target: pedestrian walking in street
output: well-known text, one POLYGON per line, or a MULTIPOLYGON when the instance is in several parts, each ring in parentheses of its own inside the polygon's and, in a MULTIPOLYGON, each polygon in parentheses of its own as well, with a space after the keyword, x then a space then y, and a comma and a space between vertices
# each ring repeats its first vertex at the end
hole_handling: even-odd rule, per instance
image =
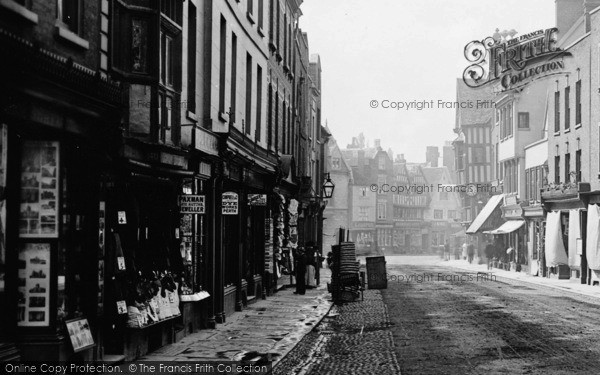
POLYGON ((492 269, 492 259, 494 255, 495 251, 495 247, 490 239, 488 241, 487 245, 485 249, 485 253, 487 264, 487 269, 490 270, 492 269))
POLYGON ((302 247, 298 247, 296 254, 296 268, 295 266, 296 272, 296 290, 294 294, 304 295, 306 291, 306 272, 307 266, 305 249, 302 247))
POLYGON ((448 240, 446 240, 444 246, 444 257, 445 261, 449 261, 450 259, 450 246, 448 240))
POLYGON ((468 262, 471 264, 473 260, 474 254, 474 247, 473 243, 469 243, 467 247, 467 252, 468 262))

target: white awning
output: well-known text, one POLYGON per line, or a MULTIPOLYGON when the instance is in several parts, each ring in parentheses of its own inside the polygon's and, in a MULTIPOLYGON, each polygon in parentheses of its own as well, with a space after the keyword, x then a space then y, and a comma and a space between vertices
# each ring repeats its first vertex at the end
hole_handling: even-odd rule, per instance
POLYGON ((509 220, 501 225, 500 227, 494 230, 488 232, 491 234, 504 234, 511 233, 516 230, 523 226, 526 222, 523 220, 509 220))
POLYGON ((500 195, 495 195, 490 198, 482 210, 469 227, 466 232, 468 234, 473 234, 478 232, 481 227, 503 199, 505 194, 498 194, 500 195))

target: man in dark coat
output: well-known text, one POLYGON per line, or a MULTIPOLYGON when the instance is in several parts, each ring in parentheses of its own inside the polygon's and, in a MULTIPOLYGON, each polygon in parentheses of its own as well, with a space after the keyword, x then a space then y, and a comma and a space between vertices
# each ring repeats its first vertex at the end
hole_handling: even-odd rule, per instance
POLYGON ((491 240, 488 240, 488 243, 485 249, 485 253, 487 264, 487 268, 488 270, 492 269, 492 258, 493 258, 496 251, 494 245, 493 245, 491 240))
POLYGON ((472 263, 474 255, 475 250, 474 247, 473 243, 469 243, 468 247, 467 248, 468 263, 472 263))
POLYGON ((296 291, 294 294, 304 295, 306 291, 306 279, 305 279, 307 263, 307 259, 305 251, 303 247, 298 247, 296 257, 296 291))

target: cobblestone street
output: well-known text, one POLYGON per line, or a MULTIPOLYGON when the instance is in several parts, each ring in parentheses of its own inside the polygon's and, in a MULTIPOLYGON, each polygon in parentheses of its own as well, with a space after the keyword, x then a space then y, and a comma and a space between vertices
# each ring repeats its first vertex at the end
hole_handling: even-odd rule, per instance
POLYGON ((600 303, 598 299, 550 287, 498 276, 492 279, 478 280, 476 272, 459 270, 440 264, 409 264, 399 256, 397 261, 391 257, 388 263, 388 275, 404 281, 391 281, 382 294, 389 310, 396 351, 403 374, 589 374, 598 373, 600 353, 597 318, 600 311, 600 303), (416 276, 433 275, 418 282, 416 276), (414 276, 410 282, 405 280, 410 276, 414 276))
POLYGON ((330 312, 317 327, 304 338, 279 364, 274 370, 274 374, 284 375, 301 374, 305 375, 364 374, 399 374, 399 365, 397 357, 394 351, 394 340, 392 335, 390 317, 379 290, 365 290, 364 295, 364 300, 333 307, 330 312))

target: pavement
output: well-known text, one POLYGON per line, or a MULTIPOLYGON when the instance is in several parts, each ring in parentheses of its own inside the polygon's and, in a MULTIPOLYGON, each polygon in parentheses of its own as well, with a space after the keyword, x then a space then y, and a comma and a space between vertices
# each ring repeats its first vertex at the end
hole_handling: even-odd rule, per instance
POLYGON ((138 359, 138 361, 155 361, 160 362, 183 361, 258 361, 269 360, 274 366, 312 330, 330 310, 332 303, 326 286, 330 279, 330 269, 321 269, 321 284, 315 289, 308 289, 305 295, 294 295, 295 288, 283 288, 275 294, 251 304, 241 312, 237 312, 228 317, 225 323, 217 325, 215 329, 203 330, 185 337, 179 342, 164 347, 138 359))

